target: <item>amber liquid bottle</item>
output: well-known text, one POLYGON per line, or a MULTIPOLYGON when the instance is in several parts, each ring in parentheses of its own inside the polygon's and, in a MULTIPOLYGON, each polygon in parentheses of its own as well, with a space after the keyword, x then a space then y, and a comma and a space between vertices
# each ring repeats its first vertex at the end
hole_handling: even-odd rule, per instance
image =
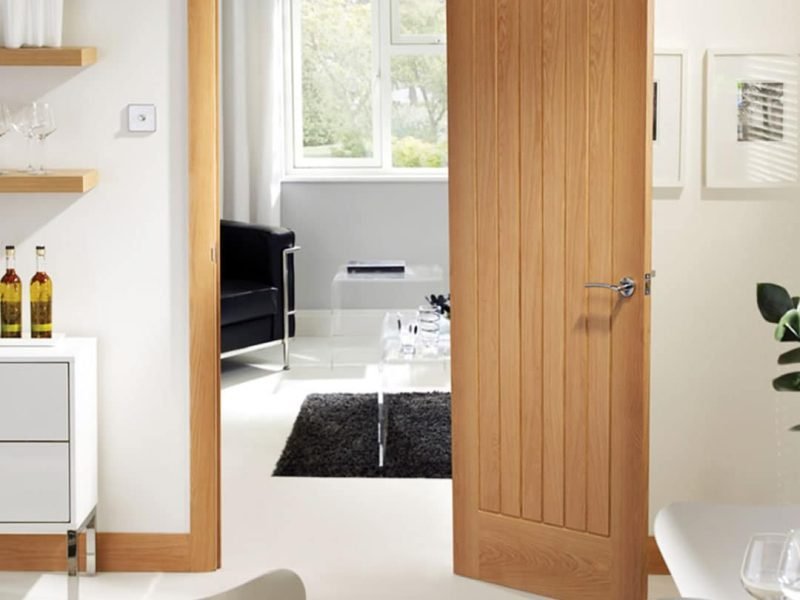
POLYGON ((22 334, 22 283, 15 270, 15 246, 7 246, 5 250, 6 258, 6 271, 0 282, 0 338, 21 338, 22 334))
POLYGON ((51 338, 53 329, 52 320, 52 308, 53 286, 52 280, 45 271, 45 265, 46 251, 44 246, 37 246, 36 250, 37 262, 36 272, 31 281, 30 288, 31 316, 31 338, 51 338))

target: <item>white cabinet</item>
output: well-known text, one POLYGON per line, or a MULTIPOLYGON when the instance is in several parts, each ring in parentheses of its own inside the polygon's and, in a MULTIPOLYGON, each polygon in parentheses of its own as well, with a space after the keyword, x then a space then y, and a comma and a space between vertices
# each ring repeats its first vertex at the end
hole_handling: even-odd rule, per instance
POLYGON ((0 362, 0 441, 69 441, 69 362, 60 363, 0 362))
POLYGON ((53 443, 0 443, 0 478, 3 482, 0 492, 0 503, 3 521, 7 523, 44 523, 61 524, 62 531, 70 521, 69 483, 69 444, 65 442, 53 443))
POLYGON ((94 519, 97 501, 97 372, 96 341, 91 339, 66 338, 51 346, 0 346, 0 534, 67 534, 70 575, 77 570, 77 531, 87 528, 87 570, 92 571, 94 563, 94 519))

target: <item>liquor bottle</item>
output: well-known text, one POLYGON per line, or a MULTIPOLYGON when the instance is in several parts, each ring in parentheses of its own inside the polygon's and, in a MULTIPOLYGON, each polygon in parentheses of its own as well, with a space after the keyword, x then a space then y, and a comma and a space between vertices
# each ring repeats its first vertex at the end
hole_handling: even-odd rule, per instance
POLYGON ((52 307, 53 285, 52 281, 45 271, 45 265, 46 251, 44 246, 37 246, 36 250, 37 264, 36 272, 31 281, 30 288, 31 318, 31 338, 51 338, 53 329, 52 322, 52 307))
POLYGON ((15 246, 6 246, 5 252, 6 258, 6 271, 0 282, 0 338, 21 338, 22 334, 22 283, 15 270, 15 246))

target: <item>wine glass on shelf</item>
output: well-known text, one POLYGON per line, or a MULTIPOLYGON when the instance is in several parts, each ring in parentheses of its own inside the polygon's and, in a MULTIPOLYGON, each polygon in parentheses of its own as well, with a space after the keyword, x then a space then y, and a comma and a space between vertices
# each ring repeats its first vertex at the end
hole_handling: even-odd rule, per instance
POLYGON ((45 161, 46 140, 56 129, 56 123, 52 108, 48 103, 35 101, 22 108, 15 116, 13 120, 13 128, 28 139, 28 165, 26 170, 33 174, 46 174, 45 161), (38 153, 34 152, 38 148, 38 153))
MULTIPOLYGON (((12 122, 10 112, 8 106, 4 104, 0 103, 0 140, 11 130, 12 126, 12 122)), ((5 172, 1 163, 0 164, 0 175, 3 175, 5 172)))
POLYGON ((740 578, 745 589, 752 597, 764 600, 783 600, 784 597, 779 579, 779 568, 784 547, 787 538, 786 534, 768 533, 754 535, 749 542, 741 569, 740 578))
POLYGON ((35 169, 34 165, 33 150, 35 139, 33 131, 33 120, 31 106, 27 105, 14 113, 11 120, 12 128, 21 135, 26 138, 28 147, 27 156, 27 166, 25 172, 33 173, 35 169))
POLYGON ((56 123, 54 114, 51 105, 45 102, 33 102, 31 105, 32 119, 32 129, 34 137, 38 141, 39 153, 37 162, 34 166, 34 172, 38 174, 43 174, 47 172, 45 167, 46 159, 46 140, 56 129, 56 123))

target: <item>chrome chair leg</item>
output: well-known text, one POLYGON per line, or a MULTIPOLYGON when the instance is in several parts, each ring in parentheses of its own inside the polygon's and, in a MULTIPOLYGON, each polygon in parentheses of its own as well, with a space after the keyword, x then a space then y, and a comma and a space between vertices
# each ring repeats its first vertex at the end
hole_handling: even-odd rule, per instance
POLYGON ((295 315, 296 311, 289 308, 289 292, 288 288, 289 282, 289 257, 302 249, 297 245, 284 249, 282 255, 283 298, 283 370, 290 370, 290 356, 289 352, 290 328, 290 317, 295 315))

